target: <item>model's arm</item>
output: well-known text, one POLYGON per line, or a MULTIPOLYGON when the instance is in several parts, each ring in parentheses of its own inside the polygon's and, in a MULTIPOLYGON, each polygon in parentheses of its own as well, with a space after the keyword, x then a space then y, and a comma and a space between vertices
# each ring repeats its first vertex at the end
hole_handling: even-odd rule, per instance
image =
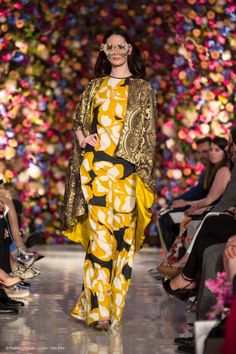
POLYGON ((200 199, 202 200, 196 201, 191 203, 191 210, 188 210, 188 213, 197 209, 210 205, 222 196, 229 182, 230 178, 230 172, 228 168, 229 167, 221 167, 216 174, 211 188, 206 198, 200 199))
POLYGON ((96 146, 98 137, 96 133, 91 135, 86 136, 84 132, 84 126, 86 117, 86 113, 88 102, 89 96, 89 92, 91 89, 91 82, 85 89, 83 92, 75 114, 73 118, 74 127, 75 133, 79 143, 80 147, 85 148, 87 144, 91 145, 92 146, 96 146))

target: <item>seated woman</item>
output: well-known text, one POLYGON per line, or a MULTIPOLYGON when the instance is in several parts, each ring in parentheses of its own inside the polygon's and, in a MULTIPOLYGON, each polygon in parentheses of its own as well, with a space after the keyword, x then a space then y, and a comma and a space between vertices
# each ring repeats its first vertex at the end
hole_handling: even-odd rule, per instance
POLYGON ((0 268, 0 286, 2 286, 6 288, 10 288, 17 284, 22 281, 21 280, 20 277, 12 277, 7 274, 4 270, 0 268))
POLYGON ((7 273, 11 275, 11 277, 24 279, 28 279, 36 276, 40 274, 40 272, 38 269, 31 267, 35 260, 37 259, 38 255, 36 252, 29 253, 24 243, 22 238, 19 224, 20 220, 19 215, 17 215, 16 209, 13 201, 9 192, 1 188, 0 193, 0 211, 1 215, 0 222, 0 236, 1 240, 0 245, 0 267, 7 273))
MULTIPOLYGON (((14 202, 12 198, 10 193, 4 189, 0 189, 0 202, 4 207, 4 214, 7 225, 8 231, 9 231, 9 235, 12 241, 10 245, 10 251, 12 257, 29 266, 33 264, 34 260, 34 254, 29 252, 29 251, 25 245, 22 237, 19 223, 20 221, 20 217, 17 213, 14 202)), ((21 208, 23 207, 19 200, 17 204, 21 204, 21 208)))
MULTIPOLYGON (((230 172, 228 156, 225 150, 227 143, 226 139, 220 137, 216 137, 211 141, 209 153, 209 160, 206 169, 204 184, 204 187, 209 191, 206 197, 198 201, 188 202, 191 206, 187 213, 191 214, 209 206, 217 202, 224 192, 230 179, 231 172, 230 172)), ((201 217, 193 222, 191 218, 187 218, 181 225, 181 230, 179 235, 170 249, 160 266, 157 267, 157 271, 162 275, 172 277, 179 273, 180 269, 186 262, 187 258, 182 258, 184 255, 194 236, 195 232, 201 221, 201 217)))
POLYGON ((224 243, 228 241, 230 237, 236 234, 236 220, 235 216, 230 214, 226 212, 218 215, 212 215, 205 219, 201 226, 188 259, 181 273, 174 278, 170 280, 165 281, 163 285, 166 291, 170 294, 182 300, 186 300, 195 293, 197 288, 196 284, 196 280, 199 273, 201 273, 203 257, 204 250, 210 246, 220 243, 224 243))
POLYGON ((3 206, 4 204, 5 214, 6 215, 7 215, 12 236, 15 243, 19 251, 21 250, 25 252, 27 251, 27 249, 24 244, 21 234, 18 221, 18 217, 15 208, 13 201, 10 194, 7 190, 1 188, 0 193, 0 201, 3 206))

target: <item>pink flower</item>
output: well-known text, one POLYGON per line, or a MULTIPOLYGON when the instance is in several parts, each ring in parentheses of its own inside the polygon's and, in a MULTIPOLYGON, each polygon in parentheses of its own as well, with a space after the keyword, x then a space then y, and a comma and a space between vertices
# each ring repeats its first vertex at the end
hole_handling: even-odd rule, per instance
POLYGON ((210 20, 208 22, 209 27, 212 28, 216 28, 217 27, 216 23, 210 20))
POLYGON ((0 11, 0 17, 5 17, 7 14, 7 10, 4 10, 0 11))
POLYGON ((5 49, 7 47, 8 43, 5 39, 0 43, 0 49, 5 49))
POLYGON ((21 81, 20 79, 20 83, 23 88, 28 89, 30 86, 26 81, 22 79, 21 81))
POLYGON ((11 60, 11 56, 12 57, 10 53, 6 54, 2 56, 3 61, 7 62, 11 60))
POLYGON ((235 12, 236 8, 236 6, 234 5, 233 5, 229 7, 228 6, 227 11, 231 13, 235 12))
POLYGON ((196 24, 201 25, 202 23, 202 19, 198 16, 196 16, 195 19, 196 24))
POLYGON ((20 10, 24 7, 23 6, 22 4, 18 2, 19 3, 14 4, 14 8, 18 10, 20 10))
POLYGON ((218 36, 216 38, 219 43, 224 45, 226 43, 226 39, 220 35, 216 35, 218 36))
POLYGON ((229 307, 232 301, 233 297, 232 287, 232 283, 227 280, 227 276, 225 272, 220 273, 218 271, 216 280, 207 279, 205 282, 206 285, 212 293, 216 296, 216 303, 213 307, 212 305, 211 311, 207 314, 209 319, 213 319, 219 316, 219 315, 223 315, 228 309, 227 307, 229 307))
POLYGON ((201 60, 202 61, 206 61, 207 60, 207 56, 203 54, 199 53, 201 54, 198 55, 201 60))
POLYGON ((194 45, 191 43, 187 43, 186 45, 186 49, 190 50, 190 51, 194 49, 194 45))

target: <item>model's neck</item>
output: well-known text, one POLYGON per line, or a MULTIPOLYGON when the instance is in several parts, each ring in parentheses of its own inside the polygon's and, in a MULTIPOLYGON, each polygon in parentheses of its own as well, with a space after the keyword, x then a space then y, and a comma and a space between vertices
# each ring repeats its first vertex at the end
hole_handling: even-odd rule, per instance
POLYGON ((115 67, 113 66, 110 74, 111 76, 120 78, 127 77, 131 76, 132 74, 129 69, 127 64, 123 66, 115 67))

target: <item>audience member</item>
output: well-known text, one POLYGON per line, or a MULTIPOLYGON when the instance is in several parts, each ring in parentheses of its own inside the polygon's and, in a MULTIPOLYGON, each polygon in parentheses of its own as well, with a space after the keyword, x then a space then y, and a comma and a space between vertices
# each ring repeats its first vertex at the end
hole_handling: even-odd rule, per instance
POLYGON ((0 268, 2 268, 2 273, 0 272, 0 284, 5 287, 0 289, 0 303, 1 309, 0 313, 5 313, 5 305, 1 306, 1 303, 4 298, 6 303, 10 297, 12 299, 25 298, 29 295, 28 285, 21 279, 28 279, 36 276, 40 274, 39 270, 29 266, 31 266, 36 258, 35 253, 29 253, 27 249, 24 245, 20 231, 20 215, 16 213, 15 204, 19 212, 22 208, 20 201, 13 201, 9 192, 2 188, 0 191, 0 253, 0 268), (15 253, 15 257, 11 256, 15 253), (1 279, 1 273, 3 277, 1 279))
POLYGON ((190 289, 196 289, 196 279, 197 275, 201 272, 203 262, 203 258, 204 250, 208 247, 216 244, 225 242, 236 233, 236 219, 230 214, 223 213, 218 215, 213 215, 206 218, 201 227, 199 231, 195 241, 191 252, 182 272, 174 278, 170 280, 164 281, 164 286, 165 290, 174 296, 179 298, 186 299, 193 293, 190 289))
MULTIPOLYGON (((203 198, 207 195, 207 191, 205 187, 204 188, 205 172, 205 168, 200 175, 198 181, 198 183, 187 191, 179 196, 173 201, 172 206, 176 208, 183 207, 184 207, 189 204, 188 202, 199 200, 203 198)), ((210 137, 207 137, 196 140, 196 160, 202 164, 204 166, 206 166, 209 160, 209 152, 211 140, 210 137)))
MULTIPOLYGON (((172 207, 175 208, 185 207, 188 203, 188 201, 194 201, 199 200, 203 198, 207 195, 207 190, 204 189, 204 179, 205 171, 203 170, 200 175, 197 184, 181 195, 176 198, 173 203, 172 207)), ((160 227, 165 243, 167 250, 169 250, 179 232, 179 224, 175 224, 171 218, 169 213, 167 209, 163 214, 159 216, 159 223, 160 227)), ((206 166, 209 156, 210 141, 211 141, 210 137, 206 137, 201 139, 196 140, 196 155, 197 161, 201 163, 204 166, 206 166)))
MULTIPOLYGON (((227 140, 219 137, 215 137, 210 144, 209 159, 205 173, 204 183, 205 187, 209 192, 206 197, 198 201, 189 202, 193 206, 189 209, 196 211, 196 208, 206 207, 217 202, 224 192, 229 182, 231 173, 230 172, 227 152, 225 150, 227 144, 227 140), (209 191, 209 186, 211 186, 209 191)), ((194 231, 201 222, 201 217, 198 216, 199 220, 191 221, 191 218, 188 218, 179 235, 170 249, 161 265, 157 267, 157 270, 160 274, 168 276, 175 276, 179 271, 181 266, 186 262, 187 258, 182 258, 195 234, 194 231), (191 230, 193 234, 190 234, 189 230, 191 230), (188 225, 188 234, 187 231, 187 224, 188 225), (181 264, 179 262, 181 258, 181 264)))

